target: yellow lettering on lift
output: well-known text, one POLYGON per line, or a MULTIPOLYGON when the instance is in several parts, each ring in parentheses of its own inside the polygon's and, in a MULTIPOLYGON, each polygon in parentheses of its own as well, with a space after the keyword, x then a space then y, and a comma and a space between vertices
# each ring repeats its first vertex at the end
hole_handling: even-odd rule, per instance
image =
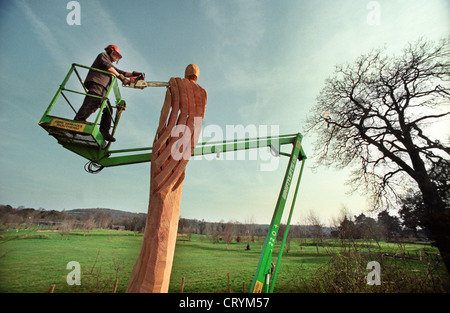
POLYGON ((55 127, 72 131, 81 132, 83 132, 86 125, 83 123, 76 123, 55 118, 50 124, 51 127, 55 127))
POLYGON ((263 283, 259 282, 261 281, 256 281, 255 286, 253 292, 254 293, 261 293, 263 288, 263 283))

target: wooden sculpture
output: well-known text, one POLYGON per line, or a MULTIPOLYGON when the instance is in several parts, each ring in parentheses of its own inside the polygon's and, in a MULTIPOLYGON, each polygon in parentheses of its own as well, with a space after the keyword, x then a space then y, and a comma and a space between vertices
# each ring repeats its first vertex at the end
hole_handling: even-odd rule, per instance
POLYGON ((127 291, 132 293, 143 292, 159 293, 168 291, 177 234, 181 196, 185 174, 185 168, 197 143, 205 111, 207 99, 207 92, 196 83, 199 73, 198 67, 194 64, 190 64, 186 69, 184 78, 171 78, 168 87, 152 149, 150 197, 145 231, 141 251, 130 278, 127 291))

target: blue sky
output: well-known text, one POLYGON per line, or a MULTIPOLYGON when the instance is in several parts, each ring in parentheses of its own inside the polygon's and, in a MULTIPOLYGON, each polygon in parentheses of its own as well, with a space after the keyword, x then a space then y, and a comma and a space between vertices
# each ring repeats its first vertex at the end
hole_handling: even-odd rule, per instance
MULTIPOLYGON (((171 77, 183 76, 186 64, 195 63, 200 67, 199 84, 209 92, 204 126, 214 125, 225 130, 227 125, 277 126, 281 134, 303 132, 305 121, 327 77, 331 76, 335 65, 351 61, 372 49, 385 46, 389 53, 399 53, 408 42, 417 40, 421 36, 434 40, 450 35, 450 2, 434 0, 394 1, 364 1, 360 0, 320 1, 287 0, 283 1, 220 0, 158 1, 80 1, 81 25, 68 25, 66 18, 71 11, 66 8, 68 1, 9 1, 0 1, 0 65, 3 74, 0 78, 0 204, 61 210, 66 209, 103 207, 138 212, 146 212, 149 198, 150 163, 106 169, 96 176, 86 173, 83 168, 86 160, 64 149, 37 124, 72 63, 90 65, 106 45, 113 43, 120 47, 123 58, 116 67, 125 70, 146 72, 147 80, 166 81, 171 77)), ((211 221, 230 220, 269 223, 287 164, 287 158, 280 158, 276 171, 260 171, 265 158, 262 152, 260 160, 191 160, 187 168, 181 207, 181 216, 211 221)), ((345 186, 349 171, 322 168, 313 171, 312 138, 304 137, 304 148, 310 160, 305 170, 293 222, 301 222, 312 211, 326 224, 345 206, 355 215, 369 208, 365 198, 359 194, 348 195, 349 187, 345 186)), ((164 89, 135 90, 122 88, 122 96, 127 102, 127 108, 121 120, 114 149, 151 146, 164 97, 164 89)))

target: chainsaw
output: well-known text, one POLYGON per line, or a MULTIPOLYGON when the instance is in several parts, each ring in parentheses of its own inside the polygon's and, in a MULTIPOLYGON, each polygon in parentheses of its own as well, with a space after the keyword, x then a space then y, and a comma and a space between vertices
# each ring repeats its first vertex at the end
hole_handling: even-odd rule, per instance
POLYGON ((168 87, 170 83, 164 82, 153 82, 145 81, 145 74, 143 73, 138 76, 136 76, 130 77, 130 84, 126 85, 122 84, 123 88, 124 87, 139 89, 143 89, 147 87, 168 87))

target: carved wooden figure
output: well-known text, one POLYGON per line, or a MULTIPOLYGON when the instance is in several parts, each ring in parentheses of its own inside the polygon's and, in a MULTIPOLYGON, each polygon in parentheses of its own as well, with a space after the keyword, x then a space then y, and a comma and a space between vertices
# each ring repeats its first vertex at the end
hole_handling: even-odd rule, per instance
POLYGON ((141 251, 130 278, 127 291, 132 293, 143 292, 168 292, 176 241, 181 197, 186 166, 197 143, 205 111, 207 99, 207 92, 196 83, 199 73, 198 67, 194 64, 190 64, 186 69, 184 78, 171 78, 168 87, 152 149, 150 197, 146 226, 141 251))

